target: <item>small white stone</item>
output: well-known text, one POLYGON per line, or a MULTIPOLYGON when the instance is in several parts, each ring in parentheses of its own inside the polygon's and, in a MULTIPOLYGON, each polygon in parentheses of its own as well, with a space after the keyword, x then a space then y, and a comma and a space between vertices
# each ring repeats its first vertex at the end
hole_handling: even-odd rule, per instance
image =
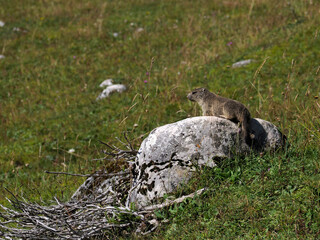
POLYGON ((0 55, 0 59, 4 59, 6 57, 4 55, 0 55))
POLYGON ((144 29, 140 27, 141 28, 136 29, 136 32, 139 33, 143 32, 144 30, 144 29))
POLYGON ((111 96, 110 95, 111 93, 116 92, 121 93, 126 90, 126 86, 122 84, 116 84, 114 85, 108 86, 107 88, 103 90, 103 92, 95 99, 98 100, 111 96))
POLYGON ((236 68, 245 66, 253 62, 253 60, 251 59, 247 59, 249 60, 244 60, 237 62, 232 65, 232 68, 236 68))
POLYGON ((111 82, 114 80, 110 79, 107 79, 103 81, 99 86, 100 87, 110 86, 114 83, 111 82))
POLYGON ((4 27, 5 23, 4 22, 0 20, 0 27, 4 27))
POLYGON ((113 34, 114 37, 118 37, 119 35, 119 33, 115 32, 113 34))
POLYGON ((72 148, 68 150, 68 153, 74 153, 75 151, 76 150, 72 148))

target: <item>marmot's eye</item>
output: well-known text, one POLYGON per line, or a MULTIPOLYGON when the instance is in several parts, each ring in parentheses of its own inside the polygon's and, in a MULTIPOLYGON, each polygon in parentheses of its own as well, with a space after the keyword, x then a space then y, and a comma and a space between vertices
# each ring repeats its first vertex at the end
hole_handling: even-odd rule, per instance
POLYGON ((196 91, 193 91, 192 94, 196 94, 196 91))

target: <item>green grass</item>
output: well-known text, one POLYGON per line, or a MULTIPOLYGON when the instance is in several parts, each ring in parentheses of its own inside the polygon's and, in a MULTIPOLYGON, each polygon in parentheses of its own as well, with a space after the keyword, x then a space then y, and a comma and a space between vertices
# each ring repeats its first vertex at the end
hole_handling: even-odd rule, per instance
POLYGON ((209 186, 211 190, 205 195, 178 206, 159 212, 159 216, 168 217, 171 221, 158 230, 152 237, 163 239, 245 238, 310 239, 319 238, 320 219, 319 172, 320 117, 319 84, 320 35, 319 31, 320 15, 318 1, 303 0, 282 1, 268 0, 221 1, 168 1, 123 1, 81 0, 21 1, 1 1, 0 19, 7 24, 0 30, 0 53, 7 57, 0 60, 0 203, 7 204, 4 186, 14 193, 35 200, 43 199, 48 202, 54 195, 65 201, 85 179, 66 176, 47 175, 44 170, 89 173, 104 167, 112 171, 115 165, 90 160, 103 156, 98 139, 117 144, 115 137, 121 137, 126 130, 136 149, 152 128, 200 114, 198 106, 187 101, 186 94, 193 88, 203 86, 224 96, 242 101, 249 108, 253 116, 269 120, 279 127, 288 137, 291 147, 287 152, 230 161, 213 170, 205 169, 185 191, 192 191, 204 186, 209 186), (99 84, 108 77, 128 86, 128 91, 98 102, 95 100, 101 91, 99 84), (254 58, 254 63, 242 68, 234 69, 230 67, 235 61, 254 58), (24 28, 28 32, 13 32, 14 27, 24 28), (70 148, 76 149, 74 154, 67 153, 70 148), (140 27, 144 28, 143 32, 135 32, 140 27))

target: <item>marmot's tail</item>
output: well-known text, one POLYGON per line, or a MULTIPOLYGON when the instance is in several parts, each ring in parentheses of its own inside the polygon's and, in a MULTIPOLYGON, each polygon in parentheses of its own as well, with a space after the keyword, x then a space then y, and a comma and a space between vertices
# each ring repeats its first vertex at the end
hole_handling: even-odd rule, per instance
POLYGON ((243 112, 243 120, 241 126, 242 124, 242 132, 244 141, 250 146, 252 145, 252 140, 250 136, 250 119, 251 119, 249 111, 246 108, 243 112))

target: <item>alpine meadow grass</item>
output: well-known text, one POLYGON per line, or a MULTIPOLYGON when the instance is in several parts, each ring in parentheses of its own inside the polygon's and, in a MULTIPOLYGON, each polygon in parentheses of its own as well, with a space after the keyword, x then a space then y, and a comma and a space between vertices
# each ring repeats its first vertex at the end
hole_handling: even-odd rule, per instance
POLYGON ((103 157, 102 146, 98 140, 119 144, 117 138, 123 139, 123 131, 127 133, 134 147, 138 148, 143 139, 156 127, 200 114, 200 108, 187 100, 186 95, 193 88, 204 87, 225 97, 236 99, 248 107, 252 116, 265 119, 275 124, 287 136, 290 146, 283 151, 226 160, 213 169, 204 169, 197 173, 188 185, 179 189, 176 195, 192 192, 204 186, 210 188, 205 194, 155 213, 160 220, 169 219, 153 233, 145 237, 132 234, 119 236, 125 239, 320 239, 320 100, 320 28, 320 2, 315 0, 293 0, 289 1, 259 0, 230 1, 224 0, 179 1, 125 0, 116 1, 96 0, 49 0, 35 1, 1 0, 0 19, 4 24, 0 29, 0 99, 0 203, 9 206, 6 197, 11 197, 6 188, 18 196, 22 196, 31 201, 43 201, 48 204, 54 196, 65 202, 86 178, 46 174, 45 170, 85 174, 104 168, 110 171, 121 168, 120 163, 91 160, 103 157), (115 93, 108 98, 96 102, 101 90, 98 85, 107 78, 127 86, 127 90, 121 94, 115 93), (232 63, 252 58, 251 64, 233 69, 232 63))

